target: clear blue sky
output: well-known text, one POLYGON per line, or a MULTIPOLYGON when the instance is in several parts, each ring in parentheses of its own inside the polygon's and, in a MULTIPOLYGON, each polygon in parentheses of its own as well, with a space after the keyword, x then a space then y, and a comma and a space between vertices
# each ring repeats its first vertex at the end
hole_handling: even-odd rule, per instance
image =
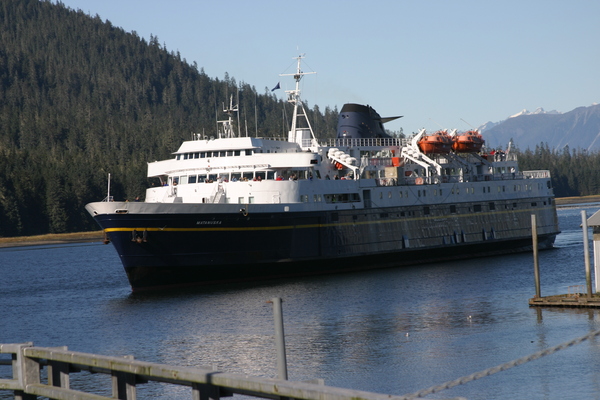
MULTIPOLYGON (((410 133, 420 129, 458 128, 462 130, 470 128, 462 119, 475 126, 491 121, 497 122, 526 108, 532 111, 539 107, 564 112, 600 101, 600 0, 585 0, 421 1, 386 0, 298 1, 233 0, 229 1, 187 0, 63 0, 63 4, 109 21, 128 32, 135 31, 147 41, 152 33, 170 51, 178 51, 189 63, 196 62, 210 77, 222 79, 226 74, 256 87, 260 93, 281 81, 282 89, 290 89, 293 83, 290 77, 280 79, 279 74, 293 72, 293 58, 303 52, 306 56, 304 70, 318 72, 303 79, 303 97, 309 106, 340 108, 346 101, 372 105, 382 116, 405 115, 402 119, 387 124, 386 128, 410 133)), ((281 97, 285 96, 284 90, 274 92, 281 97)))

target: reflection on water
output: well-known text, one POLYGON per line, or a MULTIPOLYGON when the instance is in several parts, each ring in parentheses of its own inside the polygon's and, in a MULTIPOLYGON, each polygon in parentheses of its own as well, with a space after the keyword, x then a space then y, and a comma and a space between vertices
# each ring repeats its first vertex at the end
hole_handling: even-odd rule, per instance
MULTIPOLYGON (((289 377, 296 381, 323 378, 328 385, 400 395, 410 393, 498 365, 578 337, 599 328, 597 310, 528 308, 528 300, 534 293, 532 254, 528 253, 350 274, 251 284, 225 285, 151 294, 132 294, 114 248, 97 244, 0 249, 0 265, 2 297, 0 343, 31 341, 40 346, 67 345, 72 350, 111 355, 133 355, 138 359, 174 365, 214 367, 228 372, 270 377, 277 376, 271 297, 282 297, 283 303, 289 377)), ((465 397, 471 399, 597 397, 600 387, 597 374, 600 358, 598 342, 592 340, 556 354, 435 395, 430 398, 465 397)), ((580 208, 560 209, 559 214, 561 229, 556 249, 539 253, 543 295, 564 293, 570 285, 585 283, 580 208)), ((190 389, 158 384, 140 385, 138 396, 169 399, 189 396, 190 389)), ((100 391, 108 387, 100 374, 81 378, 74 374, 71 381, 100 391)))

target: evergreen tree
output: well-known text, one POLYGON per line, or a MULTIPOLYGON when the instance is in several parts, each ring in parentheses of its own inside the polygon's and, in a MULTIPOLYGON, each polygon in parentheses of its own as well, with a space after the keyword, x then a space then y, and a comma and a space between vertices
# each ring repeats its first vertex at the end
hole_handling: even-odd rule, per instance
MULTIPOLYGON (((153 34, 148 42, 134 32, 128 33, 101 19, 47 0, 0 0, 0 185, 0 235, 5 236, 98 229, 93 220, 85 214, 84 204, 105 198, 107 173, 112 173, 114 197, 121 199, 143 196, 146 186, 146 163, 169 157, 193 131, 216 137, 216 119, 223 118, 220 105, 232 95, 239 99, 244 121, 241 131, 265 137, 285 136, 288 129, 282 121, 282 114, 292 115, 290 105, 279 100, 268 91, 261 95, 250 85, 238 82, 226 73, 223 80, 208 77, 196 63, 190 65, 177 53, 168 51, 153 34)), ((309 111, 311 119, 324 120, 316 107, 309 111)))

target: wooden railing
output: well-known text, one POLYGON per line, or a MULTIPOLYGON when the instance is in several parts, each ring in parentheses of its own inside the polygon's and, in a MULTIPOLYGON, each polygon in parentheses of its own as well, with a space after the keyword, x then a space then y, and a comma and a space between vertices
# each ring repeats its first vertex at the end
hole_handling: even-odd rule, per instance
POLYGON ((21 344, 0 344, 0 354, 11 354, 11 359, 4 358, 0 364, 12 367, 13 379, 0 379, 0 391, 5 390, 13 391, 16 400, 24 400, 36 399, 41 396, 51 399, 78 400, 106 400, 111 399, 136 400, 136 386, 152 381, 191 387, 190 397, 194 400, 217 400, 223 397, 239 394, 261 398, 276 399, 337 400, 401 400, 402 396, 394 396, 325 386, 322 382, 295 382, 220 372, 209 368, 176 367, 167 365, 140 361, 130 358, 107 356, 69 351, 64 347, 56 348, 34 347, 32 342, 21 344), (70 375, 81 371, 106 374, 112 377, 112 397, 70 389, 70 375), (45 366, 46 374, 39 373, 45 366))

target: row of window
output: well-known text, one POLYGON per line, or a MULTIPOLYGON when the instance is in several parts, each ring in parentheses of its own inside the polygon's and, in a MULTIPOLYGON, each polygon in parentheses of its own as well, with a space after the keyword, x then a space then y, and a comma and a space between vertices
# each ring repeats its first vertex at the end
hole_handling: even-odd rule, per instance
MULTIPOLYGON (((340 203, 359 202, 361 201, 360 197, 358 193, 345 193, 341 194, 327 194, 323 195, 319 194, 313 194, 313 202, 322 202, 324 198, 326 203, 340 203)), ((300 202, 306 203, 309 202, 309 195, 300 195, 300 202)))
MULTIPOLYGON (((467 212, 468 213, 474 212, 478 213, 483 211, 483 207, 482 204, 474 204, 472 208, 470 206, 467 212)), ((411 210, 412 211, 402 211, 394 216, 398 217, 415 216, 415 212, 411 210)), ((518 209, 518 203, 514 202, 511 204, 505 204, 504 207, 506 209, 518 209)), ((449 210, 450 214, 458 214, 458 209, 456 205, 450 205, 449 210)), ((424 206, 422 210, 424 215, 431 215, 431 210, 430 206, 424 206)), ((493 202, 489 202, 488 205, 489 210, 492 211, 496 210, 496 204, 493 202)), ((383 219, 390 217, 389 213, 382 213, 378 216, 383 219)), ((537 207, 537 202, 531 202, 531 207, 537 207)), ((356 214, 353 218, 356 220, 356 214)), ((545 205, 548 203, 544 202, 543 204, 545 205)))
MULTIPOLYGON (((428 193, 434 196, 443 196, 443 189, 434 188, 428 190, 424 189, 420 189, 416 192, 418 197, 427 197, 428 193)), ((409 198, 409 191, 407 190, 405 191, 399 191, 399 198, 409 198)), ((475 187, 470 187, 465 189, 465 194, 475 194, 475 187)), ((483 193, 491 193, 491 186, 482 187, 483 193)), ((452 188, 451 193, 457 195, 461 194, 459 188, 452 188)), ((532 191, 532 185, 523 185, 523 189, 526 191, 532 191)), ((504 186, 498 186, 498 192, 506 192, 506 187, 504 186)), ((521 185, 515 185, 515 191, 521 191, 521 185)), ((388 191, 388 198, 392 198, 392 191, 388 191)), ((380 192, 379 198, 382 199, 383 197, 383 192, 380 192)))
POLYGON ((172 184, 176 185, 202 183, 210 183, 219 181, 226 182, 233 181, 231 182, 242 181, 257 181, 266 179, 275 180, 275 171, 249 171, 247 172, 224 173, 212 174, 185 175, 172 177, 172 184))
POLYGON ((222 157, 243 156, 241 155, 249 156, 253 154, 253 149, 246 149, 244 150, 225 150, 215 151, 195 152, 185 153, 176 155, 176 159, 179 160, 197 159, 222 157))
POLYGON ((313 180, 312 176, 309 171, 304 171, 280 170, 278 171, 257 171, 235 172, 229 172, 209 174, 195 174, 170 177, 170 184, 181 185, 186 184, 221 182, 255 181, 270 180, 301 180, 306 179, 313 180))
MULTIPOLYGON (((427 190, 425 189, 417 191, 417 197, 427 197, 428 193, 434 196, 443 196, 443 189, 434 188, 434 189, 427 190)), ((405 191, 399 191, 399 198, 409 198, 409 191, 407 190, 405 191)), ((466 194, 474 194, 475 188, 471 187, 465 189, 466 194)), ((487 186, 488 187, 483 187, 483 193, 491 193, 491 187, 487 186)), ((498 186, 498 192, 506 192, 506 187, 504 186, 498 186)), ((452 194, 460 194, 459 188, 453 188, 451 191, 452 194)), ((524 185, 524 190, 528 191, 532 191, 532 185, 524 185)), ((515 191, 521 191, 521 185, 515 185, 515 191)), ((388 198, 392 198, 392 191, 388 191, 388 198)), ((382 199, 383 197, 383 192, 380 192, 379 198, 382 199)))

